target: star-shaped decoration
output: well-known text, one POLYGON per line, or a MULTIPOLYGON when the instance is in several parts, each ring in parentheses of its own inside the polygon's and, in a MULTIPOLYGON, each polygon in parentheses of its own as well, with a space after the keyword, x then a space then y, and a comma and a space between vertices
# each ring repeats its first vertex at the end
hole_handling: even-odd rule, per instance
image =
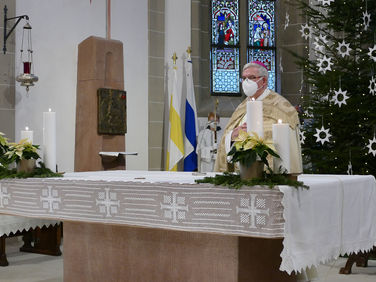
POLYGON ((343 40, 338 46, 337 49, 339 53, 342 57, 349 56, 350 54, 349 52, 352 50, 349 43, 347 43, 343 40))
POLYGON ((285 31, 289 25, 290 20, 288 12, 286 12, 285 20, 284 29, 285 31))
POLYGON ((307 39, 312 37, 312 35, 313 31, 311 25, 310 27, 307 23, 303 25, 301 25, 301 27, 300 31, 302 35, 301 36, 305 38, 307 41, 307 39))
POLYGON ((317 60, 319 61, 317 65, 319 68, 319 72, 323 72, 325 75, 326 71, 331 71, 331 65, 333 65, 332 61, 331 63, 331 58, 325 56, 324 54, 323 58, 317 60))
POLYGON ((324 5, 330 6, 331 3, 335 1, 333 0, 320 0, 318 1, 322 2, 323 6, 324 5))
POLYGON ((321 97, 320 100, 324 102, 329 101, 329 94, 326 95, 321 97))
POLYGON ((309 118, 313 118, 314 116, 312 111, 313 109, 313 107, 309 106, 309 108, 308 106, 306 110, 304 110, 305 117, 306 116, 309 118))
POLYGON ((322 36, 321 34, 317 37, 315 37, 314 44, 314 49, 319 52, 323 53, 325 49, 325 45, 323 44, 326 44, 326 36, 322 36), (322 40, 323 39, 325 40, 322 40))
POLYGON ((324 51, 325 46, 320 44, 319 42, 315 40, 314 43, 314 49, 319 52, 323 53, 324 51))
POLYGON ((363 20, 364 30, 367 31, 370 24, 371 19, 371 15, 367 12, 369 11, 365 11, 364 13, 363 11, 363 20))
POLYGON ((321 34, 319 34, 319 41, 323 42, 325 44, 329 43, 328 42, 328 41, 326 37, 328 36, 321 34))
POLYGON ((375 95, 376 93, 376 81, 375 76, 371 78, 369 87, 368 87, 370 92, 369 93, 373 95, 375 95))
POLYGON ((376 139, 375 134, 372 140, 371 139, 367 140, 369 141, 369 144, 367 146, 369 150, 368 154, 372 154, 375 158, 376 154, 376 139))
POLYGON ((353 175, 352 164, 350 160, 349 162, 347 172, 348 175, 353 175))
POLYGON ((321 142, 322 146, 325 142, 330 142, 329 138, 332 136, 329 132, 329 129, 325 129, 322 125, 321 129, 317 129, 316 127, 316 134, 314 136, 316 137, 316 141, 317 143, 321 142), (325 138, 323 138, 322 139, 321 134, 325 134, 325 138))
POLYGON ((306 140, 305 131, 301 130, 299 132, 300 138, 300 142, 301 144, 305 144, 305 138, 306 140))
POLYGON ((376 46, 375 44, 373 48, 369 48, 369 50, 368 54, 371 59, 375 62, 376 62, 376 54, 373 54, 374 52, 376 53, 376 46))
POLYGON ((280 60, 279 65, 280 71, 283 72, 282 58, 282 56, 280 56, 280 60))
POLYGON ((331 97, 333 92, 332 88, 331 87, 326 95, 321 97, 320 100, 320 101, 325 102, 331 102, 330 97, 331 97))
POLYGON ((339 90, 333 92, 335 93, 332 99, 335 105, 336 103, 340 108, 342 104, 343 104, 347 105, 346 100, 349 99, 349 96, 347 96, 347 91, 345 90, 344 92, 340 87, 339 90), (340 101, 339 98, 341 94, 343 98, 340 101))

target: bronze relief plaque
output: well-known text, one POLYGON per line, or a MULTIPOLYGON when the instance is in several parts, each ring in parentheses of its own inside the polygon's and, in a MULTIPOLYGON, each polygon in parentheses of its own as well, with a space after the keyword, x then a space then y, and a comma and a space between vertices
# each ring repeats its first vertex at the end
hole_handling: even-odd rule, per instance
POLYGON ((98 98, 98 133, 103 134, 122 135, 127 132, 126 121, 126 92, 122 90, 111 89, 103 88, 99 88, 97 92, 98 98))

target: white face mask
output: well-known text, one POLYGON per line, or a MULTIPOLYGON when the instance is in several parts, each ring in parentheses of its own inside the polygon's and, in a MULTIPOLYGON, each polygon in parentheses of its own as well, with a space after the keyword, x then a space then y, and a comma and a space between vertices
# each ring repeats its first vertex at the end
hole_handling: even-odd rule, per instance
POLYGON ((242 87, 244 92, 246 96, 253 96, 259 89, 257 83, 261 78, 256 82, 250 79, 245 79, 242 83, 242 87))
POLYGON ((209 121, 208 124, 211 129, 215 129, 216 127, 216 123, 213 121, 209 121))

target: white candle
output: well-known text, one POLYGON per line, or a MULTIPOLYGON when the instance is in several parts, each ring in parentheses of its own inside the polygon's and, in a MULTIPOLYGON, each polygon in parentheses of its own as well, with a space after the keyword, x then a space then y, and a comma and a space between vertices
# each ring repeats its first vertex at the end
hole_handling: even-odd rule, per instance
POLYGON ((43 159, 46 166, 48 168, 55 172, 56 170, 56 113, 51 111, 51 109, 50 108, 48 112, 43 112, 43 159))
POLYGON ((247 132, 252 133, 250 132, 255 132, 261 137, 263 137, 263 105, 262 101, 255 101, 253 98, 251 101, 247 101, 247 132))
POLYGON ((21 130, 21 140, 26 139, 27 139, 28 142, 33 143, 33 131, 28 129, 30 128, 27 126, 26 125, 25 130, 21 130))
POLYGON ((273 168, 275 172, 278 172, 280 166, 282 166, 282 172, 285 168, 289 174, 290 172, 290 133, 289 124, 282 123, 282 120, 278 120, 278 124, 273 124, 272 126, 273 142, 277 152, 282 159, 274 158, 273 161, 273 168))

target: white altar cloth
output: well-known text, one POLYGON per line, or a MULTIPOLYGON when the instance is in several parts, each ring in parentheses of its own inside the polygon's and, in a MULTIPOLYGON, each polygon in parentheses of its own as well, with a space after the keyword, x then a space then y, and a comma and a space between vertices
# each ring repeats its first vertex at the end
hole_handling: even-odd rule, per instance
POLYGON ((23 217, 19 216, 1 215, 0 213, 0 237, 4 235, 10 235, 10 232, 14 234, 18 231, 27 231, 31 228, 41 227, 39 228, 41 228, 45 226, 48 227, 51 225, 56 225, 57 221, 43 219, 23 217))
POLYGON ((0 180, 0 212, 12 214, 53 219, 118 224, 196 232, 217 233, 240 236, 271 238, 284 238, 284 248, 281 254, 282 262, 280 269, 288 272, 300 270, 338 256, 343 253, 369 249, 376 243, 376 184, 373 176, 302 175, 298 178, 310 187, 310 191, 284 186, 271 190, 264 187, 244 187, 239 190, 231 190, 225 187, 217 187, 210 184, 194 184, 194 180, 203 176, 185 172, 115 171, 102 171, 100 172, 67 173, 64 178, 44 179, 22 179, 0 180), (34 194, 29 204, 21 205, 14 205, 14 201, 25 192, 34 194), (7 205, 1 204, 1 197, 8 197, 7 205))
POLYGON ((285 219, 284 234, 284 248, 281 254, 282 260, 280 270, 290 273, 294 270, 300 271, 308 266, 316 265, 338 257, 347 253, 369 250, 376 244, 376 184, 374 176, 324 175, 301 175, 299 180, 310 186, 309 190, 298 190, 283 186, 279 188, 284 194, 282 202, 284 209, 283 215, 285 219))

